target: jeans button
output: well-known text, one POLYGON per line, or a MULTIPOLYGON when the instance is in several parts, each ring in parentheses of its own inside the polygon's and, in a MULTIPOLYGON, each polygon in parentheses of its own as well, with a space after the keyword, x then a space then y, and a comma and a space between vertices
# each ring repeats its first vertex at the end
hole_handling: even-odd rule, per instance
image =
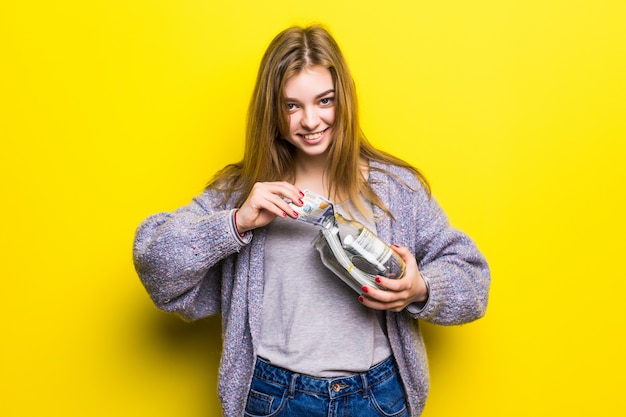
POLYGON ((340 391, 341 389, 341 388, 340 384, 336 383, 332 385, 331 389, 336 393, 340 391))

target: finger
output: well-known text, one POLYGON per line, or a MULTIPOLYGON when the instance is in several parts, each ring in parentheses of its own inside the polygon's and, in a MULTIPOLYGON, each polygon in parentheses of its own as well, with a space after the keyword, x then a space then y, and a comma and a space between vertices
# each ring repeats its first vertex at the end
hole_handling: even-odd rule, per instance
POLYGON ((298 206, 303 206, 301 199, 304 195, 304 193, 292 184, 285 182, 276 182, 271 184, 275 187, 272 191, 284 200, 287 200, 287 203, 292 203, 298 206))
POLYGON ((376 282, 381 286, 388 290, 393 291, 401 291, 407 288, 406 280, 403 279, 403 277, 401 278, 392 279, 381 276, 376 276, 376 282))
POLYGON ((284 217, 289 216, 293 218, 297 218, 298 214, 288 203, 279 196, 275 194, 270 194, 272 195, 267 196, 263 208, 264 209, 277 216, 284 217))
POLYGON ((403 279, 406 275, 410 275, 414 273, 419 273, 417 262, 412 252, 406 247, 394 244, 390 246, 403 260, 405 264, 405 273, 403 279))
POLYGON ((287 194, 292 195, 294 187, 287 183, 275 182, 277 183, 258 183, 254 185, 250 196, 250 200, 254 207, 258 210, 264 209, 276 215, 282 215, 283 212, 290 212, 289 202, 284 200, 287 198, 283 195, 287 194), (280 210, 278 212, 276 208, 280 210))
POLYGON ((282 209, 269 201, 265 198, 266 197, 258 194, 249 197, 239 209, 237 218, 239 230, 248 230, 265 225, 272 221, 276 216, 285 217, 286 215, 282 209))
POLYGON ((301 206, 305 203, 300 199, 303 194, 298 188, 286 182, 280 182, 276 183, 271 183, 268 190, 270 194, 266 197, 271 203, 280 208, 281 211, 293 218, 298 218, 298 213, 294 210, 294 206, 301 206))
MULTIPOLYGON (((398 308, 402 309, 408 304, 411 296, 411 290, 410 292, 411 283, 405 279, 405 284, 402 286, 398 286, 398 290, 396 291, 389 289, 379 289, 372 286, 362 286, 363 295, 364 295, 375 303, 376 303, 376 308, 389 309, 394 310, 398 308)), ((386 282, 390 285, 397 285, 397 283, 392 281, 402 281, 400 280, 389 280, 386 282)))
POLYGON ((391 311, 398 312, 402 311, 404 307, 401 303, 386 303, 378 301, 373 299, 367 295, 362 295, 358 297, 360 303, 369 308, 377 310, 387 310, 391 311))
POLYGON ((392 244, 391 247, 396 253, 398 253, 405 263, 410 261, 414 258, 412 254, 408 248, 403 246, 400 246, 396 244, 392 244))
POLYGON ((298 215, 286 199, 285 195, 290 196, 296 199, 296 204, 300 204, 299 197, 301 192, 293 185, 287 182, 257 182, 253 186, 249 196, 240 208, 239 215, 237 219, 239 230, 245 231, 266 225, 271 222, 277 217, 288 217, 297 218, 298 215))
POLYGON ((393 292, 394 291, 389 291, 378 289, 372 286, 363 286, 362 289, 363 294, 367 296, 371 300, 382 303, 388 303, 392 302, 397 299, 397 293, 393 292))
MULTIPOLYGON (((267 200, 271 206, 267 208, 277 215, 284 217, 288 216, 296 219, 299 215, 291 204, 293 204, 282 195, 275 194, 271 194, 267 196, 267 200), (276 213, 275 209, 279 209, 279 214, 276 213)), ((302 202, 298 200, 298 205, 302 202)))

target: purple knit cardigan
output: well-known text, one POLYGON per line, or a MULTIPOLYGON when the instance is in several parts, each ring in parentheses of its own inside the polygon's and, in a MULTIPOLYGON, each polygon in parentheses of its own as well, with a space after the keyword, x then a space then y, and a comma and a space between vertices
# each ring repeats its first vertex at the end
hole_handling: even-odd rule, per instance
MULTIPOLYGON (((262 313, 265 228, 257 229, 249 245, 240 246, 229 228, 231 206, 216 206, 216 190, 207 190, 188 204, 171 213, 161 213, 148 217, 137 229, 133 251, 135 265, 138 275, 156 306, 165 311, 177 313, 188 321, 221 313, 224 344, 219 373, 219 391, 224 417, 239 417, 243 415, 256 355, 256 347, 259 339, 262 313)), ((424 408, 429 386, 428 367, 425 348, 418 324, 419 320, 445 325, 466 323, 482 317, 486 310, 490 281, 490 272, 485 259, 468 236, 450 226, 446 217, 434 198, 429 196, 417 178, 406 169, 371 162, 368 182, 394 215, 395 221, 375 207, 377 234, 383 241, 408 247, 415 256, 421 272, 429 281, 429 300, 418 314, 386 312, 388 335, 407 395, 411 416, 419 416, 424 408)))

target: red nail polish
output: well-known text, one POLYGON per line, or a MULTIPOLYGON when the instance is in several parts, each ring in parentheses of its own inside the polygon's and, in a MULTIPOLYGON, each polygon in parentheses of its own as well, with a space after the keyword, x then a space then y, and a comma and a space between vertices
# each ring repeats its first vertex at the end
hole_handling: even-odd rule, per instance
POLYGON ((360 298, 358 298, 361 303, 365 302, 364 301, 364 297, 360 296, 358 297, 360 298))
POLYGON ((381 278, 377 276, 375 279, 375 280, 377 283, 381 283, 382 279, 381 281, 381 278))
POLYGON ((397 248, 399 248, 399 245, 395 244, 393 244, 390 246, 397 248))
POLYGON ((302 200, 300 199, 299 201, 298 199, 298 203, 302 205, 304 204, 302 200))
POLYGON ((367 286, 364 286, 363 285, 362 290, 364 293, 368 293, 369 290, 367 286))
POLYGON ((287 214, 286 212, 282 212, 281 216, 284 218, 288 215, 287 214))
POLYGON ((293 210, 293 214, 296 218, 297 217, 299 216, 298 212, 294 211, 293 210))
POLYGON ((299 191, 300 196, 303 197, 306 195, 301 191, 299 191))

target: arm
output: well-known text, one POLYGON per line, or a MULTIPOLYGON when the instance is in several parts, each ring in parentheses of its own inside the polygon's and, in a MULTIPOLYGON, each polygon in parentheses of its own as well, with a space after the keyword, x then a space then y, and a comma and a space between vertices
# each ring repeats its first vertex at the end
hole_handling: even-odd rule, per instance
MULTIPOLYGON (((228 256, 238 252, 245 242, 233 229, 233 210, 216 209, 211 205, 215 195, 206 190, 202 195, 196 198, 190 203, 171 213, 159 213, 147 218, 137 229, 133 250, 135 268, 142 282, 156 306, 166 311, 177 312, 190 320, 218 312, 219 308, 221 269, 221 261, 228 256)), ((249 241, 249 233, 245 238, 249 241)))
POLYGON ((415 255, 421 274, 428 280, 429 292, 428 301, 423 310, 418 313, 416 317, 438 324, 460 324, 475 320, 485 315, 490 284, 490 271, 486 260, 473 241, 464 233, 450 226, 447 217, 434 198, 429 198, 420 191, 417 204, 417 234, 415 255))
POLYGON ((407 264, 404 277, 396 281, 380 277, 380 284, 388 289, 384 291, 371 287, 364 288, 364 293, 360 300, 366 305, 372 308, 399 312, 406 308, 413 317, 439 324, 458 324, 467 322, 483 317, 486 308, 490 283, 490 272, 485 259, 471 239, 465 234, 450 226, 447 217, 435 199, 431 197, 419 183, 412 181, 410 189, 400 182, 393 180, 387 183, 389 188, 379 187, 380 194, 388 196, 389 205, 396 219, 393 223, 393 240, 407 247, 394 247, 407 264))
POLYGON ((236 253, 253 238, 250 230, 267 225, 277 216, 297 216, 284 198, 290 199, 300 206, 300 190, 285 181, 272 183, 257 183, 240 209, 227 209, 215 206, 214 201, 218 198, 216 190, 209 190, 197 197, 189 204, 171 213, 160 213, 146 219, 137 230, 133 254, 136 269, 145 287, 156 305, 165 311, 176 312, 188 319, 194 319, 217 313, 219 309, 221 297, 220 292, 222 275, 227 276, 222 268, 227 266, 222 260, 236 253))

